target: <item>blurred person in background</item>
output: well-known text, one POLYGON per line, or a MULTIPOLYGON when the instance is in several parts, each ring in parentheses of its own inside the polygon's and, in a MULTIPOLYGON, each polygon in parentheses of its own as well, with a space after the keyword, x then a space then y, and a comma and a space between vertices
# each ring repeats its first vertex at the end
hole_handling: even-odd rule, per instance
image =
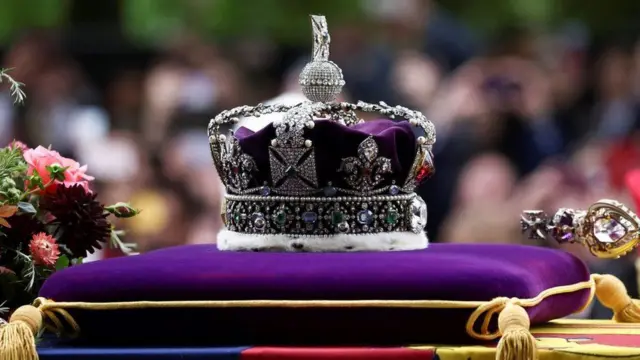
POLYGON ((519 204, 509 204, 515 190, 517 177, 514 169, 510 162, 503 155, 487 153, 478 156, 468 163, 460 175, 455 192, 457 196, 453 200, 453 207, 450 215, 443 225, 443 233, 441 237, 445 242, 465 242, 506 243, 518 241, 518 224, 513 224, 511 213, 519 204))
POLYGON ((633 61, 631 51, 623 47, 616 46, 606 50, 598 62, 596 68, 596 88, 598 99, 593 108, 590 124, 592 133, 599 139, 606 141, 614 141, 628 137, 632 133, 640 128, 640 105, 634 95, 633 80, 633 61))
POLYGON ((147 142, 151 145, 157 145, 174 131, 190 128, 206 129, 208 121, 215 113, 241 104, 242 82, 237 68, 231 63, 220 55, 218 50, 212 45, 204 43, 196 37, 186 36, 176 42, 157 65, 150 71, 146 79, 145 90, 146 95, 143 107, 143 131, 147 142))
POLYGON ((18 113, 14 114, 13 137, 18 138, 29 144, 51 144, 64 155, 72 155, 77 142, 103 136, 109 130, 109 119, 99 103, 97 95, 85 77, 81 68, 63 49, 58 39, 44 32, 34 32, 28 34, 15 43, 5 57, 5 67, 19 69, 12 75, 19 79, 29 88, 28 108, 14 108, 18 113))
POLYGON ((144 94, 144 73, 136 69, 127 68, 117 72, 113 79, 108 85, 105 91, 105 109, 109 115, 113 129, 128 131, 139 133, 141 130, 140 118, 142 113, 144 94))
POLYGON ((490 152, 502 155, 514 170, 518 179, 534 171, 544 160, 561 152, 564 144, 557 128, 549 116, 551 109, 549 76, 537 60, 536 35, 523 29, 506 28, 498 34, 492 48, 485 55, 476 57, 463 65, 443 81, 426 111, 434 120, 438 133, 438 140, 434 148, 437 170, 433 178, 424 185, 422 195, 431 206, 430 222, 427 226, 429 233, 438 240, 439 226, 447 216, 456 192, 451 179, 457 179, 467 163, 478 153, 490 152))

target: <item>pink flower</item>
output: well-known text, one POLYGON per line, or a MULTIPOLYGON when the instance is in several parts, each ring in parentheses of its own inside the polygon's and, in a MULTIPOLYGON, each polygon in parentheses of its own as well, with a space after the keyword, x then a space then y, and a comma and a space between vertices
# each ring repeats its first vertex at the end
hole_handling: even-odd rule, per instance
POLYGON ((10 143, 9 148, 14 149, 21 149, 19 150, 23 153, 29 149, 27 145, 20 141, 14 140, 10 143))
POLYGON ((34 234, 29 244, 29 249, 35 264, 43 266, 52 267, 55 265, 60 255, 59 246, 53 237, 41 231, 40 233, 34 234))
MULTIPOLYGON (((61 183, 65 187, 76 185, 81 185, 86 191, 90 193, 89 184, 94 178, 86 174, 87 165, 81 166, 75 160, 63 157, 58 152, 39 146, 37 148, 24 151, 23 156, 28 165, 27 175, 32 176, 35 172, 40 176, 42 184, 45 186, 44 192, 53 193, 61 183), (66 168, 64 171, 60 171, 57 179, 52 179, 52 173, 51 169, 60 169, 66 168)), ((29 188, 33 188, 36 184, 27 184, 29 188)))

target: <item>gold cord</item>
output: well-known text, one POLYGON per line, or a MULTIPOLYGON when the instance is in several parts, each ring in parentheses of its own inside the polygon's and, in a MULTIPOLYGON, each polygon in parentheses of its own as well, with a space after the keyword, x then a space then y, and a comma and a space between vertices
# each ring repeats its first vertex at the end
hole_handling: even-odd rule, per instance
POLYGON ((589 300, 577 312, 582 311, 591 301, 595 292, 595 282, 593 277, 588 281, 550 288, 543 291, 533 298, 526 299, 499 297, 483 304, 476 308, 467 321, 466 328, 467 333, 472 337, 479 340, 494 340, 500 336, 499 331, 490 332, 489 328, 490 322, 494 316, 502 311, 508 304, 517 305, 524 308, 532 307, 537 305, 547 298, 556 295, 570 293, 586 289, 591 289, 589 300), (475 331, 474 326, 480 317, 483 317, 483 322, 479 332, 475 331))

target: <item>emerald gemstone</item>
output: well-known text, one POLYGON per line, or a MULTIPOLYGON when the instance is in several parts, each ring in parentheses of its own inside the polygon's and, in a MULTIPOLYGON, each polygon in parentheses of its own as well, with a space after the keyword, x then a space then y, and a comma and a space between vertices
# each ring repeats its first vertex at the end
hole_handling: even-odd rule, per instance
POLYGON ((235 212, 237 213, 234 213, 233 218, 236 223, 240 221, 241 217, 241 214, 239 212, 235 212))
POLYGON ((331 220, 333 225, 336 225, 343 222, 344 220, 344 215, 342 212, 338 211, 333 211, 331 215, 331 220))
POLYGON ((281 210, 277 212, 275 218, 275 222, 279 225, 284 225, 286 221, 286 215, 285 211, 281 210))
POLYGON ((392 211, 388 211, 386 215, 385 220, 387 223, 392 225, 396 223, 398 219, 398 212, 394 210, 390 210, 392 211))

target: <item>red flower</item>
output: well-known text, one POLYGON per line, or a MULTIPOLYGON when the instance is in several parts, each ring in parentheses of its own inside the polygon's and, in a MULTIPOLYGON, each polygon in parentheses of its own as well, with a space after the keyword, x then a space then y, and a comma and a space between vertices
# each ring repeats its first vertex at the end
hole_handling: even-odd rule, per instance
POLYGON ((43 232, 34 234, 29 244, 29 249, 35 264, 49 267, 53 267, 56 263, 60 255, 59 246, 53 237, 43 232))
POLYGON ((67 187, 59 186, 54 194, 47 194, 40 199, 40 211, 50 212, 54 219, 49 224, 58 226, 60 233, 58 237, 58 242, 63 245, 76 257, 84 257, 88 253, 93 253, 95 248, 101 249, 101 243, 109 240, 111 233, 111 225, 107 219, 108 213, 102 204, 96 200, 97 193, 87 193, 81 185, 67 187))

